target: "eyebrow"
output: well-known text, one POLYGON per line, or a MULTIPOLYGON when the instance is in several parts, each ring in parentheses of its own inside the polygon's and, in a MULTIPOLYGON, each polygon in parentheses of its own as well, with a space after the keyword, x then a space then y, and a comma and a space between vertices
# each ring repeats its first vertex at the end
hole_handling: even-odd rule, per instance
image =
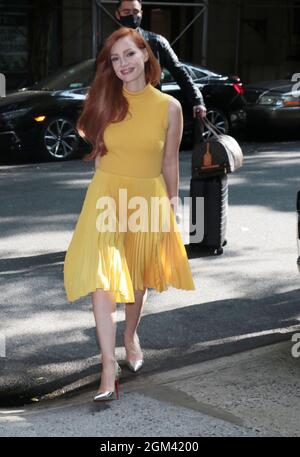
MULTIPOLYGON (((133 48, 129 48, 123 51, 124 53, 128 51, 133 50, 133 48)), ((119 54, 113 53, 112 52, 111 56, 116 55, 117 55, 119 54)))

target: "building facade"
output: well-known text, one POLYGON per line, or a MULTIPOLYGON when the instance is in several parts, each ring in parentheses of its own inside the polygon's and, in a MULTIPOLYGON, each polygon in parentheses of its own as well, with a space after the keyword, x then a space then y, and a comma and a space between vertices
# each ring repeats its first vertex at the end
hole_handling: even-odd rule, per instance
MULTIPOLYGON (((145 1, 143 6, 144 14, 142 27, 164 35, 169 39, 180 59, 202 65, 221 73, 237 74, 246 82, 270 79, 280 79, 300 70, 300 1, 278 0, 197 0, 185 2, 173 0, 170 5, 168 0, 156 2, 145 1), (195 6, 186 5, 194 2, 195 6)), ((43 77, 61 67, 69 65, 94 56, 106 38, 117 26, 113 16, 115 6, 113 2, 94 0, 0 0, 0 72, 6 75, 8 88, 18 87, 43 77)))

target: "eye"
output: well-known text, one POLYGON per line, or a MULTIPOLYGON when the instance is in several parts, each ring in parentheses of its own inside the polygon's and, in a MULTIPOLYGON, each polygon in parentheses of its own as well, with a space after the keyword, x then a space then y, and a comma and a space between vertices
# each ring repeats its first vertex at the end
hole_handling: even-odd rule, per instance
POLYGON ((131 56, 135 54, 135 52, 131 51, 126 55, 131 56))
POLYGON ((111 60, 112 63, 116 62, 118 59, 117 57, 112 57, 111 60))

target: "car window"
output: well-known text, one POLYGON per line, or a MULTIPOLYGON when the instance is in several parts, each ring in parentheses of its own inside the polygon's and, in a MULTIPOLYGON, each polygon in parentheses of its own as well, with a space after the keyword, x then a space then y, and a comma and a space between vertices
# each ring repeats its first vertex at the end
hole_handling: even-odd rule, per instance
POLYGON ((67 90, 78 89, 83 88, 89 86, 93 77, 94 73, 94 67, 95 63, 93 59, 92 59, 66 69, 61 70, 50 76, 40 81, 32 87, 36 90, 67 90))
POLYGON ((162 69, 161 78, 161 82, 164 83, 174 83, 175 81, 173 77, 169 71, 165 68, 162 69))
POLYGON ((189 67, 190 72, 193 79, 199 79, 207 77, 207 74, 200 70, 194 67, 189 67))
MULTIPOLYGON (((186 70, 191 76, 193 80, 204 78, 208 77, 207 73, 206 73, 195 67, 193 67, 189 65, 183 65, 186 70)), ((166 83, 174 83, 175 81, 173 77, 169 71, 163 67, 162 71, 162 75, 161 82, 166 83)))

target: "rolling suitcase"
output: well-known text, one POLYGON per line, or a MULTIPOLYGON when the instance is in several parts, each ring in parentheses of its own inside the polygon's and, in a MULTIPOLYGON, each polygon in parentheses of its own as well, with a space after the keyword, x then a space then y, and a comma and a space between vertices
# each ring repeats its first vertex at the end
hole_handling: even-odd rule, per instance
POLYGON ((208 177, 205 179, 197 179, 192 178, 190 181, 190 196, 191 200, 190 213, 190 245, 194 246, 211 248, 213 252, 219 255, 223 253, 223 247, 226 243, 225 239, 227 223, 228 199, 228 187, 227 174, 218 176, 208 177), (197 219, 202 219, 202 226, 201 241, 197 235, 195 227, 197 223, 197 219), (199 214, 199 205, 196 204, 196 197, 202 197, 201 214, 199 214))
POLYGON ((233 137, 220 133, 205 117, 201 122, 196 122, 195 131, 195 146, 192 157, 190 192, 191 203, 190 208, 190 246, 205 247, 213 249, 214 253, 219 255, 223 253, 223 247, 226 243, 225 239, 227 224, 228 202, 228 184, 227 173, 231 173, 240 168, 243 164, 243 153, 238 143, 233 137), (204 142, 203 139, 203 125, 212 133, 212 137, 204 142), (197 197, 202 197, 203 205, 197 205, 197 197), (202 235, 197 237, 197 231, 202 235))

